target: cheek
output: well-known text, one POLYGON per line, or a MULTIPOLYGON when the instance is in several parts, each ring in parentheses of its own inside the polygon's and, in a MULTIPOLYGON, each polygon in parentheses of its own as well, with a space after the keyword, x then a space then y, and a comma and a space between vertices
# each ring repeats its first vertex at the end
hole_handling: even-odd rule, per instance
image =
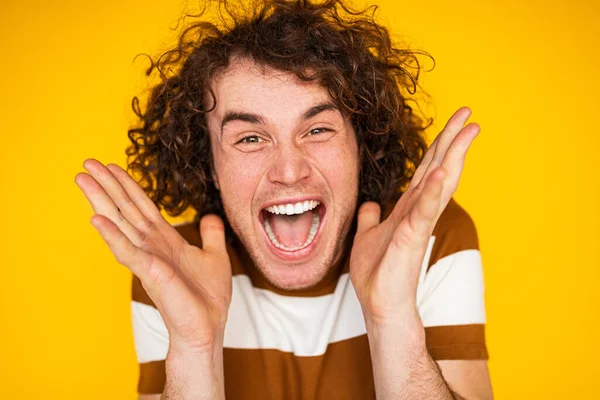
POLYGON ((232 211, 238 210, 249 207, 252 203, 253 198, 260 179, 262 169, 262 165, 259 160, 250 161, 242 157, 233 157, 221 156, 216 167, 221 188, 220 190, 224 205, 232 211))
POLYGON ((343 145, 331 143, 331 145, 318 147, 313 153, 314 159, 317 160, 319 169, 326 179, 333 192, 334 197, 338 199, 345 197, 355 196, 358 186, 359 173, 358 158, 358 152, 355 144, 352 142, 343 145))

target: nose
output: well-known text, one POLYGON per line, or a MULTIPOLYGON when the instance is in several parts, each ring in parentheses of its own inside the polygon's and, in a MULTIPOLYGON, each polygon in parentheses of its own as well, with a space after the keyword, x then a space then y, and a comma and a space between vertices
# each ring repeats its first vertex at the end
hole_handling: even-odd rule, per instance
POLYGON ((288 186, 292 186, 299 183, 310 176, 311 172, 311 168, 305 154, 303 154, 302 150, 293 144, 282 146, 277 150, 268 173, 268 178, 271 183, 282 184, 288 186))

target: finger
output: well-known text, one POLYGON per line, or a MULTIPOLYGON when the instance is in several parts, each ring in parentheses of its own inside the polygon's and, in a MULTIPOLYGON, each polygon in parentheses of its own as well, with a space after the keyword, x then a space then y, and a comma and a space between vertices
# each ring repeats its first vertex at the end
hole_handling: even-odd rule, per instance
POLYGON ((147 281, 148 271, 152 262, 152 257, 147 253, 134 245, 120 229, 108 218, 102 215, 94 215, 91 219, 91 223, 100 234, 119 263, 125 266, 143 282, 147 281))
POLYGON ((107 165, 107 167, 113 174, 115 176, 126 191, 131 199, 148 220, 154 222, 163 221, 164 218, 157 207, 140 186, 124 169, 117 165, 112 163, 107 165))
POLYGON ((447 197, 451 196, 456 191, 464 166, 467 152, 474 140, 478 135, 480 131, 479 125, 475 124, 470 124, 469 126, 465 127, 461 133, 456 137, 446 155, 442 164, 442 166, 447 172, 446 183, 444 189, 450 193, 444 195, 447 197))
POLYGON ((84 161, 83 166, 94 178, 102 187, 118 208, 120 212, 130 224, 145 234, 152 224, 141 212, 120 183, 110 170, 97 160, 91 158, 84 161))
POLYGON ((75 178, 75 183, 79 186, 91 205, 95 213, 106 217, 119 227, 124 234, 133 242, 139 244, 139 232, 122 215, 113 201, 106 193, 100 184, 92 177, 86 173, 78 173, 75 178))
POLYGON ((430 146, 425 155, 423 159, 416 170, 411 180, 409 187, 410 188, 416 187, 423 177, 433 157, 436 148, 439 142, 440 135, 438 134, 430 146))
POLYGON ((394 242, 398 245, 419 249, 429 241, 431 233, 439 216, 441 208, 444 180, 447 174, 444 168, 440 167, 430 173, 428 179, 424 185, 423 191, 406 217, 400 224, 394 234, 394 242))
POLYGON ((381 216, 381 208, 379 204, 375 202, 370 201, 362 204, 358 210, 357 219, 357 235, 368 230, 373 227, 377 226, 380 222, 381 216))
POLYGON ((226 254, 225 230, 223 222, 220 217, 214 214, 207 214, 201 218, 199 227, 202 243, 203 250, 209 251, 222 254, 226 254))
POLYGON ((408 188, 413 188, 425 182, 428 176, 433 170, 441 165, 447 150, 455 137, 460 133, 464 125, 471 115, 471 110, 467 107, 461 107, 449 119, 441 133, 436 138, 437 142, 432 154, 427 163, 428 164, 422 163, 423 167, 417 180, 413 177, 408 188))

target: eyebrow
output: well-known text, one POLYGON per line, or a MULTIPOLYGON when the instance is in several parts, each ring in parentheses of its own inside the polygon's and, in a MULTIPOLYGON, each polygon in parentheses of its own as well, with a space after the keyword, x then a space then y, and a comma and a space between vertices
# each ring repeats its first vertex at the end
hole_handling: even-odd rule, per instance
MULTIPOLYGON (((223 132, 224 126, 228 123, 234 121, 240 121, 264 125, 265 121, 264 117, 258 114, 241 111, 231 110, 227 110, 221 122, 221 135, 223 132)), ((319 103, 311 107, 304 112, 301 117, 302 120, 307 120, 325 111, 334 110, 339 111, 339 108, 332 102, 327 101, 325 102, 319 103)))

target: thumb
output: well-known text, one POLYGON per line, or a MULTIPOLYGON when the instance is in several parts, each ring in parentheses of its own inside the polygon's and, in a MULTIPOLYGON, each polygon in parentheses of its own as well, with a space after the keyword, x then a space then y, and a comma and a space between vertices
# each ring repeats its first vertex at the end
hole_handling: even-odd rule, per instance
POLYGON ((381 208, 377 202, 369 201, 362 204, 358 210, 357 221, 357 234, 364 232, 369 229, 376 226, 380 223, 381 213, 381 208))
POLYGON ((211 252, 226 253, 225 232, 224 224, 221 218, 214 214, 207 214, 201 218, 199 228, 202 241, 202 249, 211 252))

